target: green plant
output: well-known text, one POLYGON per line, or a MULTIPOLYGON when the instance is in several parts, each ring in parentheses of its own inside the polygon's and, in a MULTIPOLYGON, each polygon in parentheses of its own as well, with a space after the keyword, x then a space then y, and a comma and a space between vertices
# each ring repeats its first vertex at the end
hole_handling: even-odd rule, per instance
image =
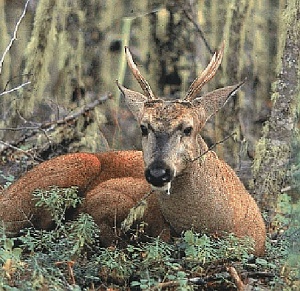
POLYGON ((74 283, 73 265, 79 260, 86 256, 86 253, 93 248, 99 237, 99 230, 90 215, 84 213, 80 214, 77 219, 71 222, 65 222, 65 216, 66 210, 70 207, 74 207, 83 200, 77 196, 77 188, 62 189, 53 186, 50 190, 36 191, 34 195, 36 200, 37 207, 42 207, 50 211, 57 226, 56 229, 49 231, 35 229, 31 228, 23 230, 22 234, 18 239, 21 243, 19 248, 14 247, 14 243, 17 239, 11 239, 7 238, 3 229, 0 250, 0 262, 3 267, 3 271, 0 277, 0 283, 7 288, 21 285, 24 290, 40 289, 65 290, 65 289, 74 290, 78 289, 74 283), (20 279, 25 277, 25 282, 20 279))
POLYGON ((158 238, 156 238, 151 241, 147 243, 141 244, 138 248, 133 246, 128 246, 127 250, 131 255, 132 257, 139 258, 138 269, 137 273, 140 280, 133 281, 131 284, 133 286, 138 286, 142 289, 148 289, 155 286, 160 282, 165 280, 169 277, 176 274, 181 267, 174 258, 175 246, 162 241, 158 238))
MULTIPOLYGON (((178 290, 197 290, 197 280, 205 290, 208 270, 221 264, 237 264, 241 267, 279 274, 281 267, 285 267, 287 278, 298 278, 299 258, 294 238, 297 232, 286 232, 289 236, 275 244, 268 238, 267 243, 267 257, 256 259, 253 264, 253 258, 247 254, 251 249, 251 241, 247 238, 238 238, 230 234, 222 239, 196 233, 192 230, 188 230, 172 243, 167 243, 157 238, 149 238, 150 241, 124 245, 122 249, 117 246, 106 248, 101 247, 98 243, 101 233, 89 214, 82 213, 73 221, 65 221, 65 215, 68 207, 75 207, 83 200, 77 196, 77 188, 65 189, 54 187, 46 191, 36 191, 35 197, 37 205, 51 212, 57 227, 53 230, 39 230, 31 228, 24 230, 19 238, 8 238, 5 234, 5 230, 1 228, 0 247, 0 289, 11 290, 34 290, 38 289, 57 290, 85 290, 103 285, 120 290, 127 290, 131 288, 135 290, 158 290, 169 287, 178 290), (293 253, 287 254, 287 238, 293 241, 293 253)), ((225 267, 222 272, 213 277, 217 284, 234 285, 225 267)), ((276 275, 269 285, 284 287, 285 282, 276 275)), ((294 215, 299 218, 300 207, 296 207, 293 211, 294 215)), ((285 209, 290 209, 286 198, 286 205, 285 209)))
POLYGON ((273 226, 277 228, 278 229, 285 229, 290 226, 291 220, 291 216, 293 208, 291 198, 290 196, 284 193, 280 195, 279 194, 277 201, 277 208, 276 213, 272 221, 273 226))
POLYGON ((137 278, 131 282, 131 287, 138 287, 143 290, 148 290, 152 288, 158 288, 159 290, 160 283, 171 281, 177 282, 180 289, 176 290, 188 290, 188 283, 187 274, 182 270, 182 266, 175 257, 176 251, 176 246, 162 241, 158 238, 156 238, 151 241, 143 244, 137 247, 131 245, 127 246, 127 250, 136 261, 137 270, 136 271, 137 278))
POLYGON ((54 186, 47 190, 36 189, 32 194, 36 201, 36 207, 43 207, 51 213, 52 217, 58 228, 62 226, 65 220, 66 211, 71 207, 75 208, 79 204, 82 202, 82 198, 78 196, 78 191, 77 187, 64 188, 60 188, 56 186, 54 186))
POLYGON ((213 247, 214 243, 209 236, 205 235, 205 234, 201 236, 201 235, 195 233, 191 230, 184 232, 183 240, 185 244, 184 246, 185 250, 184 250, 186 257, 186 259, 201 262, 199 263, 204 264, 207 262, 214 260, 217 256, 216 249, 213 247))
POLYGON ((0 289, 9 287, 9 282, 13 279, 11 278, 25 266, 21 259, 22 249, 14 246, 15 244, 15 239, 6 237, 4 228, 1 225, 0 230, 0 264, 2 267, 0 270, 0 289))
POLYGON ((221 239, 215 239, 205 234, 201 235, 196 233, 191 230, 189 230, 184 233, 183 240, 183 247, 187 260, 194 261, 198 263, 205 264, 211 262, 215 260, 226 259, 233 259, 246 260, 249 258, 249 254, 253 249, 253 241, 247 237, 239 238, 231 234, 228 235, 221 239))
POLYGON ((5 183, 3 187, 6 188, 7 188, 12 184, 15 179, 15 177, 14 176, 10 174, 9 175, 2 173, 4 172, 0 170, 0 175, 5 181, 5 183))
POLYGON ((288 255, 284 265, 283 270, 285 271, 285 275, 288 279, 292 290, 296 290, 300 288, 300 200, 295 204, 293 205, 290 218, 290 225, 286 232, 285 231, 286 240, 288 243, 288 255))
POLYGON ((300 286, 299 284, 300 278, 299 266, 300 256, 299 257, 300 249, 300 201, 297 203, 293 203, 291 197, 285 193, 279 195, 277 202, 276 213, 271 222, 275 232, 275 240, 268 239, 266 244, 267 252, 267 257, 257 259, 256 263, 259 269, 270 270, 275 273, 274 279, 272 281, 275 290, 298 290, 300 286))

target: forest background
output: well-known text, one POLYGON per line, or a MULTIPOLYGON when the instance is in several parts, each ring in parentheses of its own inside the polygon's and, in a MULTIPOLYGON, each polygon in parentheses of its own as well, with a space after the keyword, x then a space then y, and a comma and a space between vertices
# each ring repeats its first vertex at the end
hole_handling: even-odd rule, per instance
POLYGON ((235 0, 209 1, 205 0, 155 1, 38 0, 25 1, 11 0, 0 0, 0 126, 1 168, 6 177, 11 174, 15 177, 42 161, 64 153, 83 151, 93 152, 114 149, 141 149, 139 129, 125 106, 115 83, 116 79, 130 89, 140 91, 138 86, 126 66, 123 45, 129 46, 136 62, 156 94, 167 99, 182 97, 193 79, 204 69, 215 50, 225 41, 225 53, 221 68, 214 79, 204 88, 204 92, 245 80, 243 87, 207 125, 203 132, 204 138, 211 147, 235 169, 262 209, 268 212, 270 217, 276 212, 278 200, 283 193, 289 194, 295 204, 299 196, 299 140, 298 133, 299 81, 300 5, 299 0, 288 1, 282 0, 235 0), (7 47, 12 39, 12 46, 7 47))

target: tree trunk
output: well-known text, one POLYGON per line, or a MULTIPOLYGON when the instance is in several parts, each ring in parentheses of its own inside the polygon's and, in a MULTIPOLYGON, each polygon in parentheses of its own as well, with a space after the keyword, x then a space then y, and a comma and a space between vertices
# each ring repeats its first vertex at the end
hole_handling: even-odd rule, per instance
POLYGON ((278 80, 275 84, 274 88, 274 92, 272 96, 273 106, 270 117, 263 130, 263 137, 257 142, 255 160, 253 168, 254 183, 253 185, 255 193, 262 209, 267 210, 271 210, 275 207, 278 195, 280 194, 282 189, 286 184, 288 178, 289 166, 291 159, 291 153, 292 147, 291 143, 295 130, 297 118, 297 107, 299 103, 300 73, 299 69, 300 51, 299 42, 300 44, 300 0, 289 1, 283 14, 282 19, 283 28, 280 35, 282 44, 279 54, 281 58, 281 67, 278 80))

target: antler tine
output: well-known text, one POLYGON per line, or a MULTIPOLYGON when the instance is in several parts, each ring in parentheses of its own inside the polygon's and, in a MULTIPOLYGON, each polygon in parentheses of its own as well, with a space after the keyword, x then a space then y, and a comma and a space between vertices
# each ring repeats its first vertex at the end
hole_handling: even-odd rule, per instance
POLYGON ((151 88, 149 84, 145 78, 143 77, 133 60, 132 56, 128 47, 126 45, 125 47, 125 52, 127 60, 128 65, 130 68, 134 76, 139 83, 146 97, 150 100, 152 100, 157 99, 153 93, 151 88))
POLYGON ((219 51, 214 53, 213 57, 208 65, 198 78, 195 79, 191 85, 184 99, 184 100, 189 101, 191 101, 196 98, 198 93, 207 82, 211 80, 214 76, 221 63, 224 51, 225 44, 224 40, 219 51))

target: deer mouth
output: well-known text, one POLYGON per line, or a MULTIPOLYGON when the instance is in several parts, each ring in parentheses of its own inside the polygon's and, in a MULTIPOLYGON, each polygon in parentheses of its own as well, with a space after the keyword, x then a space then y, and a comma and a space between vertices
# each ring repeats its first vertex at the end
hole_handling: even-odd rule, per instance
POLYGON ((161 187, 158 187, 151 185, 151 188, 154 190, 166 193, 166 194, 170 195, 171 187, 171 182, 168 183, 161 187))
POLYGON ((169 193, 171 186, 171 182, 173 179, 175 175, 174 176, 174 171, 167 165, 163 162, 153 162, 153 163, 149 165, 145 171, 145 177, 147 181, 152 187, 153 189, 161 191, 168 191, 169 193))

